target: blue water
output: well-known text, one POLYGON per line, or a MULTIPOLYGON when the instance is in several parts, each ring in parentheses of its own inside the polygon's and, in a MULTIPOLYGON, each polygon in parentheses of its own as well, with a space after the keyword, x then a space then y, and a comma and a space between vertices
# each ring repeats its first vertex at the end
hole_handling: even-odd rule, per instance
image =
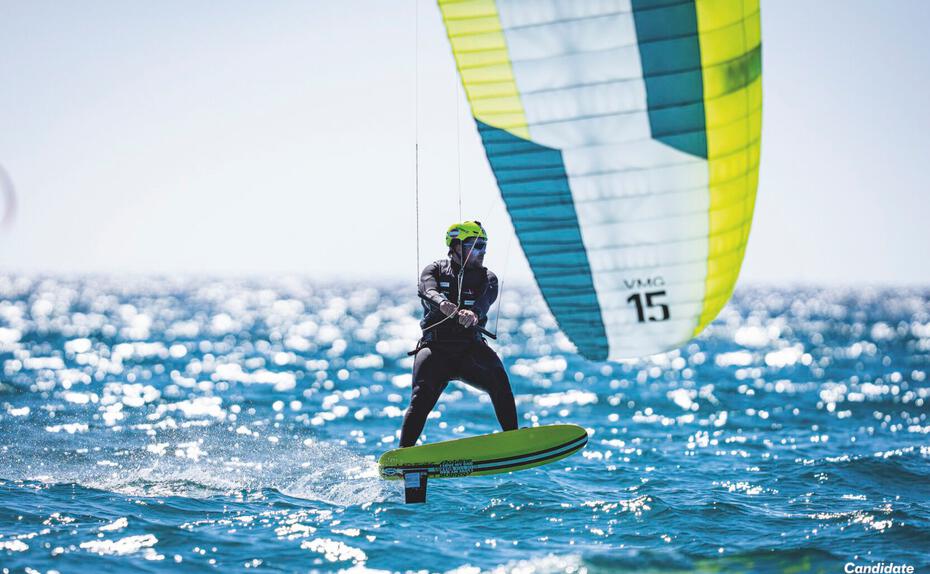
MULTIPOLYGON (((506 288, 496 344, 509 368, 523 426, 568 422, 588 427, 591 442, 583 452, 548 467, 492 477, 431 481, 428 505, 405 506, 400 483, 379 480, 375 459, 394 446, 409 392, 410 349, 418 335, 415 293, 406 285, 321 284, 297 278, 262 281, 82 278, 0 277, 0 564, 5 571, 250 571, 373 570, 594 572, 611 571, 841 571, 843 563, 891 562, 930 567, 930 289, 742 289, 707 332, 680 351, 629 364, 589 363, 573 354, 534 291, 506 288)), ((452 384, 428 423, 424 439, 434 441, 490 432, 497 426, 488 400, 463 385, 452 384)))

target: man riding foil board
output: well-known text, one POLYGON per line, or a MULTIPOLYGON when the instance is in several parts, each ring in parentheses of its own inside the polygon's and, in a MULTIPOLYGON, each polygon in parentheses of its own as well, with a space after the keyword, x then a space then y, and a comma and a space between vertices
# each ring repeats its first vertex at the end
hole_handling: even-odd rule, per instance
POLYGON ((423 303, 424 317, 420 324, 424 334, 416 347, 413 370, 411 399, 401 428, 400 447, 414 446, 422 431, 428 416, 451 379, 460 380, 489 394, 500 426, 505 431, 517 429, 517 412, 507 373, 495 351, 489 347, 481 333, 487 322, 487 314, 498 295, 498 279, 492 272, 482 265, 487 246, 487 235, 479 221, 467 221, 449 226, 445 240, 449 250, 447 259, 438 260, 426 266, 420 276, 418 291, 423 303))

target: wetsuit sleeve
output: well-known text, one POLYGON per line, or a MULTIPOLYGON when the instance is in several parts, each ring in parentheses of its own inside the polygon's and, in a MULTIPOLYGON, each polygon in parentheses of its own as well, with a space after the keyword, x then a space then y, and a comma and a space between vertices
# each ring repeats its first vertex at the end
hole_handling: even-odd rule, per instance
POLYGON ((487 271, 488 279, 487 285, 483 292, 478 298, 472 308, 480 320, 486 318, 488 312, 490 308, 497 299, 499 287, 498 280, 495 274, 490 271, 487 271))
POLYGON ((439 268, 437 263, 433 262, 425 267, 422 272, 420 277, 418 289, 419 294, 425 296, 437 306, 448 299, 440 292, 438 284, 439 268))

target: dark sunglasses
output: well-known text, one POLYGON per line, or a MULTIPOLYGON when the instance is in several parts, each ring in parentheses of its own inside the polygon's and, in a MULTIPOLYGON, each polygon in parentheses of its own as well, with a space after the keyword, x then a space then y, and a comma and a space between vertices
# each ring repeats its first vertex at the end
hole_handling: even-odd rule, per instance
POLYGON ((465 250, 476 251, 482 252, 486 250, 487 246, 487 241, 482 239, 478 239, 476 240, 467 240, 463 242, 463 247, 465 250))

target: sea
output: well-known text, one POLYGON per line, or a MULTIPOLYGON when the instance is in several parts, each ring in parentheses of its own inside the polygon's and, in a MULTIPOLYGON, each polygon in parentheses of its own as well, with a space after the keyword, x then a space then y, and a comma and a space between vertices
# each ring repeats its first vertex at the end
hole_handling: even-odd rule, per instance
MULTIPOLYGON (((399 430, 410 392, 412 358, 421 310, 412 283, 319 282, 308 278, 204 278, 4 275, 0 285, 0 572, 486 572, 867 572, 862 568, 930 570, 930 288, 741 286, 721 314, 702 334, 679 350, 627 363, 589 362, 576 354, 533 288, 507 286, 489 321, 515 393, 521 426, 573 423, 588 429, 589 443, 583 451, 554 464, 510 474, 430 481, 427 504, 405 505, 401 482, 379 479, 377 457, 398 445, 399 430)), ((422 439, 431 442, 499 431, 488 397, 461 383, 451 383, 431 416, 422 439)))

